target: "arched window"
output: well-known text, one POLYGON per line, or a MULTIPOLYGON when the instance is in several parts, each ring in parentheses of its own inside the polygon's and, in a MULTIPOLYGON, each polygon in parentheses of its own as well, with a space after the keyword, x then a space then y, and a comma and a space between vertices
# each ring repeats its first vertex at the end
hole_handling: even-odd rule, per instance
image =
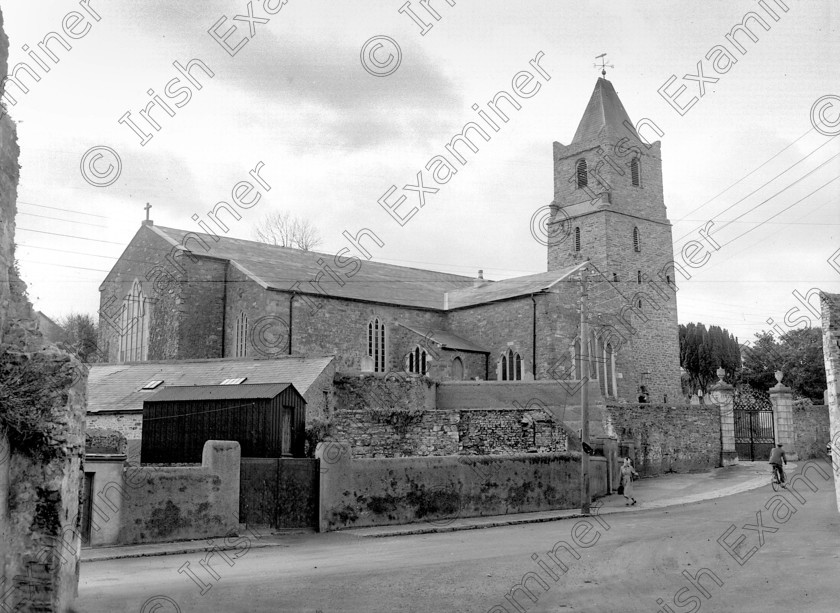
POLYGON ((509 349, 500 356, 498 372, 500 380, 504 381, 515 380, 522 380, 523 361, 520 355, 509 349))
POLYGON ((235 322, 235 342, 234 349, 235 357, 245 357, 247 353, 248 318, 244 311, 241 311, 235 322))
POLYGON ((576 176, 577 188, 582 188, 587 186, 588 184, 587 163, 585 159, 581 159, 576 162, 576 176))
POLYGON ((386 351, 385 324, 378 317, 368 323, 368 356, 373 358, 374 372, 386 372, 386 351))
POLYGON ((590 336, 590 348, 589 352, 590 368, 590 377, 594 380, 599 380, 599 366, 602 362, 600 348, 600 344, 594 332, 592 332, 590 336))
POLYGON ((634 227, 633 232, 633 244, 635 252, 641 252, 640 237, 638 227, 634 227))
POLYGON ((125 296, 121 313, 121 319, 119 345, 119 362, 125 362, 144 361, 148 359, 148 345, 150 314, 139 280, 135 279, 130 292, 125 296))
POLYGON ((426 374, 427 370, 427 352, 418 346, 417 346, 409 353, 408 368, 410 373, 417 374, 426 374))
POLYGON ((451 375, 453 380, 464 380, 464 369, 463 362, 460 357, 455 357, 452 362, 452 370, 451 375))
POLYGON ((640 161, 638 157, 636 157, 631 160, 630 164, 631 176, 631 181, 633 186, 640 186, 641 174, 640 161))
POLYGON ((615 357, 612 345, 609 342, 606 346, 605 354, 606 366, 606 374, 607 396, 616 397, 615 378, 615 357))
POLYGON ((574 252, 581 252, 581 236, 580 227, 575 227, 574 234, 574 252))

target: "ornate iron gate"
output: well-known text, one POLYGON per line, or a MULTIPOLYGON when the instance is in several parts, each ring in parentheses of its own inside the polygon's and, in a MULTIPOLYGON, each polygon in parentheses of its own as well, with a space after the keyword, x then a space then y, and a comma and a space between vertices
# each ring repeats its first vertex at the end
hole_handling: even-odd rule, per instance
POLYGON ((739 408, 734 410, 735 441, 736 451, 740 459, 754 461, 767 460, 775 443, 773 410, 750 408, 739 408))

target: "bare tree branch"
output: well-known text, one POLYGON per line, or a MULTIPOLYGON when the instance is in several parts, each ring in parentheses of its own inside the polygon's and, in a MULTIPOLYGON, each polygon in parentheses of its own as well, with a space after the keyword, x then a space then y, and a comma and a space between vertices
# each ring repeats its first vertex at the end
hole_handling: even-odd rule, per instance
POLYGON ((254 227, 253 235, 256 240, 269 244, 286 247, 291 247, 307 251, 317 248, 322 242, 318 231, 309 220, 291 216, 288 211, 281 212, 276 211, 266 214, 254 227))

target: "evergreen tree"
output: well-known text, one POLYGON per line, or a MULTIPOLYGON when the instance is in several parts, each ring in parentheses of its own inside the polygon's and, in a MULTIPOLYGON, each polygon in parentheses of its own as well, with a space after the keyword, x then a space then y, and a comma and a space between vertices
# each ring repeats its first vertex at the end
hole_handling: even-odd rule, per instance
POLYGON ((722 366, 730 379, 740 370, 741 364, 740 349, 734 336, 719 326, 711 326, 707 329, 703 323, 679 325, 680 353, 680 364, 687 374, 690 394, 701 390, 706 395, 709 387, 717 381, 717 369, 722 366))

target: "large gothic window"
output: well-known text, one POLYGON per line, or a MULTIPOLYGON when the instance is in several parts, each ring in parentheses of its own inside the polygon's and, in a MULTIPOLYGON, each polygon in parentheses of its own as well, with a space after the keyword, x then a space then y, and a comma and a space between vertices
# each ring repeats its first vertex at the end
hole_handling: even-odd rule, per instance
POLYGON ((385 326, 384 321, 377 318, 368 323, 368 356, 373 359, 374 372, 386 372, 386 349, 385 326))
POLYGON ((512 352, 509 348, 500 358, 498 368, 499 379, 503 381, 518 380, 522 380, 523 362, 521 356, 517 353, 512 352))
POLYGON ((244 312, 240 312, 240 313, 236 320, 235 331, 235 357, 245 357, 247 353, 248 317, 244 312))
POLYGON ((582 188, 588 186, 587 163, 585 159, 581 159, 576 162, 576 178, 577 188, 582 188))
POLYGON ((149 311, 139 280, 135 279, 130 292, 124 299, 121 314, 119 346, 119 362, 127 362, 144 361, 148 359, 149 311))

